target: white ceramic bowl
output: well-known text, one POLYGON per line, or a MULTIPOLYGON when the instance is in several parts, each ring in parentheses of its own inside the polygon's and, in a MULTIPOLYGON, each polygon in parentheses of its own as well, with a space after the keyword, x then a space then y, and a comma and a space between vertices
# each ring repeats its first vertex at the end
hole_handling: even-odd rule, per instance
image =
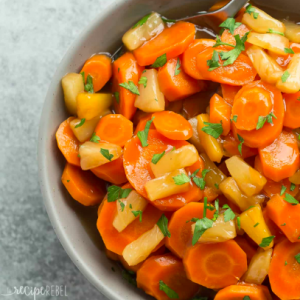
MULTIPOLYGON (((199 11, 204 11, 218 0, 115 0, 107 0, 113 2, 103 11, 99 11, 98 17, 83 31, 72 45, 58 67, 50 86, 46 97, 40 123, 38 153, 39 151, 39 172, 40 184, 46 208, 55 231, 64 248, 77 267, 96 288, 110 300, 127 300, 150 299, 145 293, 135 288, 122 279, 120 272, 116 266, 116 273, 111 270, 114 263, 108 260, 104 252, 104 247, 96 228, 96 210, 82 206, 71 199, 61 182, 61 176, 65 161, 57 147, 55 137, 55 133, 60 123, 68 117, 65 111, 60 79, 68 72, 79 72, 85 60, 95 53, 100 52, 114 52, 121 44, 121 38, 125 31, 142 17, 152 11, 156 11, 170 18, 177 18, 194 14, 199 11)), ((299 0, 260 0, 254 2, 264 6, 268 6, 279 10, 300 13, 300 7, 299 0)), ((97 6, 91 9, 97 10, 97 6)))

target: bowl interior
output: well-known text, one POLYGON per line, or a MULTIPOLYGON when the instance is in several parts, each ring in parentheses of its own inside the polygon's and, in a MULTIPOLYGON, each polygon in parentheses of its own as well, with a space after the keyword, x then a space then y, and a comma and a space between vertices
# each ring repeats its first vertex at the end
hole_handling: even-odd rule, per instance
MULTIPOLYGON (((114 52, 121 44, 121 37, 128 28, 142 17, 151 11, 156 11, 170 18, 177 18, 189 15, 205 10, 218 1, 214 0, 158 0, 116 0, 107 8, 86 28, 72 45, 58 67, 47 94, 41 118, 39 137, 39 172, 40 184, 44 199, 46 208, 53 226, 63 246, 73 261, 90 282, 102 293, 110 299, 115 300, 126 299, 134 300, 150 298, 141 291, 133 288, 120 276, 120 270, 112 261, 108 260, 104 252, 104 246, 96 228, 97 210, 93 208, 86 208, 71 199, 60 180, 65 161, 57 147, 55 139, 55 133, 60 123, 68 117, 64 107, 62 91, 60 81, 65 74, 71 72, 79 72, 85 60, 95 53, 102 52, 114 52), (113 265, 116 272, 111 269, 113 265)), ((253 2, 257 5, 271 8, 272 15, 280 17, 289 16, 294 19, 300 14, 300 6, 297 0, 288 0, 284 1, 278 0, 257 0, 253 2), (279 15, 277 11, 281 11, 279 15)))

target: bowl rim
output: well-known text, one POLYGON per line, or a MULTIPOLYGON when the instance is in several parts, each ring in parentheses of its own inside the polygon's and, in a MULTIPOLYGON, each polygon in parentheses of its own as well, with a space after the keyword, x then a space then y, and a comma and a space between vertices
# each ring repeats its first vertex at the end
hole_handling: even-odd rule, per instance
POLYGON ((57 83, 54 79, 58 76, 60 65, 66 60, 74 48, 78 47, 82 42, 83 38, 91 31, 95 30, 99 26, 99 22, 103 19, 108 16, 116 10, 118 6, 122 4, 123 0, 111 0, 111 2, 100 12, 97 15, 78 35, 71 43, 57 66, 55 73, 53 75, 44 100, 42 111, 40 116, 38 137, 37 154, 38 166, 39 184, 44 204, 53 229, 62 246, 71 260, 88 281, 102 294, 109 299, 114 300, 120 300, 120 296, 107 286, 100 282, 92 271, 88 267, 77 253, 76 249, 72 245, 65 231, 55 213, 54 203, 51 194, 52 187, 50 185, 47 172, 47 156, 43 154, 48 152, 46 150, 48 140, 44 139, 48 131, 47 132, 49 120, 48 113, 51 107, 51 101, 53 97, 52 91, 57 87, 57 83))

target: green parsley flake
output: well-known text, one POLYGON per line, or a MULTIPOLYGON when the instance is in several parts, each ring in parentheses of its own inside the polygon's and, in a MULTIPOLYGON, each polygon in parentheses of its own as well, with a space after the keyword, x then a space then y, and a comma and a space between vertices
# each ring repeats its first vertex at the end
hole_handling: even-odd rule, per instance
POLYGON ((162 17, 163 22, 168 23, 176 23, 176 20, 172 19, 168 19, 164 17, 162 17))
POLYGON ((238 139, 240 142, 238 146, 238 150, 241 156, 242 156, 242 146, 244 142, 244 140, 238 133, 237 135, 238 139))
POLYGON ((164 156, 165 152, 164 150, 163 152, 158 154, 154 154, 151 161, 153 164, 157 164, 158 161, 164 156))
POLYGON ((193 236, 192 243, 193 246, 197 243, 199 239, 207 229, 211 228, 213 225, 213 221, 205 217, 196 221, 195 228, 193 236))
POLYGON ((157 58, 156 61, 150 66, 153 68, 163 67, 166 63, 167 61, 167 57, 166 53, 162 55, 157 58))
POLYGON ((208 71, 212 71, 221 66, 219 62, 219 54, 215 49, 213 52, 212 59, 207 61, 207 66, 209 67, 208 71))
POLYGON ((85 72, 81 72, 80 74, 82 75, 83 83, 85 86, 85 72))
POLYGON ((132 28, 133 29, 139 26, 141 26, 145 24, 149 18, 151 14, 152 13, 148 14, 145 16, 135 24, 132 28))
POLYGON ((167 217, 163 214, 162 214, 161 218, 158 220, 157 225, 158 226, 165 237, 169 237, 170 239, 171 235, 171 234, 168 229, 168 221, 167 217))
POLYGON ((90 141, 95 143, 99 143, 100 139, 101 140, 99 136, 97 136, 95 132, 92 134, 91 140, 90 138, 90 141))
POLYGON ((102 148, 101 147, 100 152, 107 160, 111 161, 111 159, 115 156, 112 154, 110 154, 108 149, 104 149, 102 148))
POLYGON ((114 95, 117 103, 119 104, 120 102, 119 92, 115 92, 114 95))
POLYGON ((93 79, 89 74, 87 77, 87 82, 84 87, 85 91, 87 91, 89 93, 94 93, 93 84, 93 79))
POLYGON ((296 261, 300 264, 300 253, 296 255, 295 256, 296 261))
POLYGON ((222 124, 214 123, 204 122, 204 125, 207 125, 201 128, 202 131, 212 136, 217 139, 223 133, 223 129, 222 124))
POLYGON ((151 124, 152 123, 154 118, 152 118, 152 119, 146 122, 145 129, 143 131, 139 131, 137 134, 137 135, 141 142, 142 146, 143 147, 144 147, 148 146, 147 139, 148 139, 148 135, 151 124))
POLYGON ((226 209, 224 213, 224 221, 227 222, 231 220, 234 220, 235 216, 235 214, 230 207, 226 204, 221 208, 226 209))
POLYGON ((176 185, 182 185, 186 183, 190 182, 190 178, 185 174, 183 173, 181 174, 180 174, 176 176, 173 177, 173 179, 176 185))
POLYGON ((286 226, 286 223, 284 223, 279 226, 286 226))
POLYGON ((212 220, 215 221, 216 221, 219 215, 220 210, 219 205, 219 199, 217 199, 216 198, 215 203, 214 207, 215 205, 215 210, 212 220))
POLYGON ((216 188, 217 189, 219 189, 219 186, 216 182, 214 185, 216 188))
POLYGON ((260 224, 258 223, 256 223, 253 227, 255 228, 256 227, 260 224))
POLYGON ((295 205, 299 204, 299 201, 297 200, 291 195, 287 193, 286 192, 284 200, 289 203, 293 205, 295 205))
POLYGON ((263 248, 264 248, 269 246, 275 237, 276 236, 271 236, 263 238, 261 243, 258 245, 263 248))
POLYGON ((292 50, 294 49, 288 48, 284 48, 284 52, 288 54, 294 54, 296 53, 292 50))
POLYGON ((280 195, 281 196, 284 194, 287 188, 283 185, 282 184, 280 195))
POLYGON ((127 84, 126 82, 119 84, 119 85, 124 88, 128 90, 132 93, 138 95, 140 95, 138 88, 133 82, 129 80, 127 84))
POLYGON ((237 224, 239 231, 241 228, 240 217, 237 217, 237 224))
POLYGON ((285 83, 289 77, 290 75, 291 74, 287 71, 285 71, 282 76, 281 79, 283 83, 285 83))
POLYGON ((243 24, 239 22, 236 22, 234 18, 229 18, 227 19, 222 23, 218 26, 226 29, 228 29, 231 34, 234 35, 234 30, 238 28, 238 27, 243 24))
POLYGON ((125 208, 125 204, 120 200, 118 200, 119 203, 121 207, 121 212, 123 212, 125 208))
POLYGON ((257 130, 261 129, 264 125, 266 121, 271 124, 273 124, 273 120, 272 118, 278 119, 277 118, 272 111, 271 113, 266 116, 259 116, 258 121, 256 128, 256 130, 257 130))
POLYGON ((70 182, 70 180, 67 180, 67 182, 70 182))
POLYGON ((75 124, 75 128, 81 127, 85 122, 86 119, 84 118, 82 118, 80 122, 80 124, 79 122, 76 126, 75 124))
MULTIPOLYGON (((270 28, 269 28, 267 32, 268 33, 276 34, 284 36, 284 33, 274 30, 270 28)), ((287 49, 286 47, 285 49, 287 49)))
POLYGON ((179 295, 173 290, 169 287, 161 280, 159 282, 159 290, 163 291, 168 297, 168 298, 173 299, 178 299, 179 297, 179 295))
POLYGON ((247 295, 248 296, 244 296, 243 300, 251 300, 251 298, 247 295))
POLYGON ((139 210, 137 211, 131 211, 135 217, 139 216, 139 221, 142 222, 142 215, 143 211, 139 210))
POLYGON ((290 191, 294 191, 296 187, 297 186, 293 183, 292 184, 291 182, 290 191))
POLYGON ((216 42, 213 46, 213 48, 224 45, 227 46, 229 46, 235 48, 235 45, 223 42, 222 41, 220 38, 221 37, 217 35, 216 38, 216 42))
POLYGON ((181 66, 179 58, 177 58, 177 62, 175 70, 175 76, 177 76, 181 71, 179 69, 181 66))
POLYGON ((286 266, 288 264, 286 260, 284 264, 286 266))
POLYGON ((133 208, 131 203, 129 206, 130 210, 131 209, 133 208))
POLYGON ((247 13, 251 15, 252 14, 253 14, 253 18, 256 19, 258 18, 259 14, 260 13, 256 12, 255 8, 251 5, 249 4, 246 9, 246 12, 244 13, 247 13))
POLYGON ((107 191, 108 191, 107 197, 107 201, 109 202, 113 202, 119 199, 123 199, 128 197, 128 196, 132 190, 133 189, 122 189, 122 188, 118 186, 113 185, 109 187, 108 187, 107 191))
POLYGON ((146 78, 148 77, 142 76, 139 81, 138 84, 142 84, 144 87, 145 88, 146 88, 148 79, 146 78))
POLYGON ((233 115, 232 120, 232 121, 237 122, 238 115, 233 115))

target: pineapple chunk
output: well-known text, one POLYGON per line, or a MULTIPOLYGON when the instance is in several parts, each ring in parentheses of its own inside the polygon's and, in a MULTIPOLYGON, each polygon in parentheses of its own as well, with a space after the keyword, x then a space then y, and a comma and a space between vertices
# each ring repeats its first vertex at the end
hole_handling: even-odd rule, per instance
MULTIPOLYGON (((200 141, 198 133, 198 128, 197 130, 198 124, 197 117, 194 117, 188 120, 192 127, 193 134, 191 138, 190 137, 189 142, 195 146, 200 153, 206 152, 205 151, 200 141)), ((172 103, 175 103, 179 101, 176 101, 172 103)))
POLYGON ((233 156, 225 161, 228 170, 244 194, 249 197, 259 193, 263 188, 267 181, 265 177, 263 176, 256 170, 247 164, 244 160, 237 156, 233 156))
POLYGON ((140 195, 135 191, 131 191, 127 198, 123 199, 119 199, 125 206, 123 210, 121 204, 118 200, 117 205, 117 214, 114 219, 113 224, 114 228, 119 232, 121 232, 132 222, 137 218, 140 216, 135 217, 132 211, 141 211, 143 212, 146 208, 148 201, 140 195))
POLYGON ((107 109, 104 111, 98 116, 90 120, 86 120, 82 125, 76 128, 76 127, 81 121, 81 120, 77 118, 72 120, 70 123, 70 126, 73 132, 76 137, 80 142, 84 142, 90 139, 101 117, 102 117, 108 114, 111 114, 111 110, 107 109))
POLYGON ((246 51, 248 56, 252 62, 254 67, 261 78, 263 80, 267 82, 272 84, 276 84, 277 82, 281 77, 283 73, 283 71, 281 67, 277 64, 275 60, 268 55, 262 48, 253 45, 246 51))
POLYGON ((153 201, 159 199, 173 195, 179 193, 186 192, 188 191, 190 187, 190 183, 189 182, 179 185, 176 184, 174 178, 176 176, 183 175, 187 176, 187 172, 183 169, 179 169, 174 171, 170 173, 168 173, 161 177, 153 179, 149 181, 145 184, 145 188, 148 195, 149 200, 153 201))
POLYGON ((251 7, 253 7, 255 11, 253 12, 258 13, 256 20, 254 17, 252 12, 251 14, 247 13, 243 14, 242 22, 253 30, 260 33, 266 33, 271 29, 284 33, 285 29, 285 27, 283 23, 275 19, 260 9, 254 6, 251 7))
MULTIPOLYGON (((205 231, 198 241, 200 243, 213 243, 224 242, 228 240, 234 239, 236 236, 236 228, 233 220, 231 220, 227 222, 224 221, 224 215, 220 214, 217 219, 213 224, 213 226, 205 231)), ((196 224, 192 224, 192 233, 194 233, 195 227, 196 224)))
POLYGON ((78 118, 83 119, 90 120, 98 116, 105 110, 109 108, 112 104, 113 98, 112 94, 108 93, 79 93, 77 97, 77 112, 78 118))
POLYGON ((123 152, 122 148, 119 146, 114 144, 108 143, 101 143, 103 142, 97 143, 96 143, 88 141, 86 142, 80 146, 79 151, 80 159, 80 163, 82 170, 88 170, 97 167, 115 160, 121 156, 123 152), (110 157, 110 160, 103 155, 106 155, 106 151, 104 150, 108 150, 108 153, 110 157))
POLYGON ((131 51, 132 51, 138 48, 145 42, 149 40, 160 33, 164 30, 165 26, 163 21, 158 13, 152 12, 149 17, 145 16, 144 18, 148 18, 144 24, 140 25, 134 26, 125 33, 122 39, 123 42, 127 48, 131 51))
POLYGON ((137 239, 128 245, 127 245, 123 251, 122 256, 129 266, 134 266, 145 260, 159 244, 164 238, 164 236, 159 227, 155 224, 153 228, 143 234, 137 239))
POLYGON ((293 176, 289 177, 289 181, 294 184, 300 184, 300 168, 293 176))
POLYGON ((252 44, 263 48, 273 52, 280 55, 286 55, 285 51, 284 50, 285 48, 289 48, 289 41, 286 37, 276 34, 266 33, 268 34, 262 34, 258 33, 250 32, 248 36, 247 42, 248 42, 252 44))
POLYGON ((65 105, 67 109, 70 114, 76 116, 77 114, 77 95, 82 92, 84 91, 84 87, 82 75, 81 74, 73 73, 69 73, 62 78, 62 86, 64 95, 65 105))
POLYGON ((295 53, 297 54, 294 54, 290 62, 286 71, 289 75, 285 82, 282 82, 282 79, 279 79, 276 86, 279 90, 285 93, 295 93, 299 91, 300 89, 300 53, 295 53))
POLYGON ((205 164, 205 169, 207 169, 211 171, 207 173, 205 177, 205 181, 207 186, 214 189, 216 191, 214 192, 220 193, 220 189, 217 189, 215 184, 220 185, 222 181, 223 181, 227 178, 225 174, 212 162, 206 154, 203 153, 200 155, 203 160, 205 164))
POLYGON ((250 197, 248 197, 242 193, 238 186, 236 182, 232 177, 227 177, 221 184, 220 182, 219 188, 220 190, 228 200, 235 204, 243 211, 247 210, 250 206, 252 206, 256 204, 260 204, 264 201, 265 197, 262 195, 257 195, 250 197))
POLYGON ((207 114, 201 114, 197 116, 198 125, 197 126, 198 134, 201 144, 205 150, 205 151, 208 156, 212 161, 220 163, 221 160, 223 156, 223 152, 221 144, 219 143, 217 139, 201 130, 203 129, 202 128, 207 126, 203 123, 205 122, 209 122, 209 115, 207 114))
POLYGON ((142 77, 140 79, 143 83, 139 84, 139 89, 140 95, 137 96, 135 102, 135 107, 136 107, 145 112, 150 112, 148 113, 162 111, 165 109, 165 103, 164 94, 160 90, 157 77, 157 70, 153 69, 147 69, 142 73, 142 77))
POLYGON ((284 24, 286 28, 285 31, 285 36, 292 42, 296 43, 300 43, 300 27, 299 25, 289 21, 285 20, 284 19, 284 24))
POLYGON ((160 177, 167 173, 169 173, 175 170, 183 168, 190 166, 196 162, 199 158, 199 156, 196 148, 192 145, 185 145, 187 146, 182 146, 182 147, 175 150, 172 150, 167 153, 155 164, 151 162, 150 165, 152 171, 155 177, 160 177))
POLYGON ((272 255, 272 249, 264 250, 260 248, 259 248, 256 253, 251 260, 248 269, 244 275, 243 277, 243 281, 247 283, 249 283, 261 285, 265 279, 268 273, 272 255))
MULTIPOLYGON (((254 205, 256 206, 252 207, 245 211, 240 215, 240 219, 241 227, 247 234, 251 239, 259 245, 262 243, 263 239, 272 236, 272 235, 264 220, 262 212, 260 205, 254 205)), ((273 247, 274 243, 273 241, 267 246, 262 248, 265 249, 269 249, 273 247)))

